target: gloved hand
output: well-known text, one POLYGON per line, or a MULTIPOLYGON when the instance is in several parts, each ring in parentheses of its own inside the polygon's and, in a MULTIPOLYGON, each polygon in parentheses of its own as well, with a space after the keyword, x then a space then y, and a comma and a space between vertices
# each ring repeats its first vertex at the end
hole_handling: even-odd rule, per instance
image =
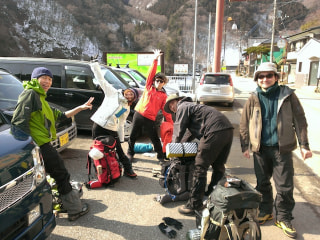
POLYGON ((168 238, 175 238, 177 233, 176 231, 172 229, 164 223, 160 223, 158 226, 161 232, 165 234, 168 238))
POLYGON ((161 219, 166 223, 166 224, 170 226, 174 226, 177 230, 179 230, 183 228, 183 224, 179 221, 175 219, 169 217, 165 217, 161 219))

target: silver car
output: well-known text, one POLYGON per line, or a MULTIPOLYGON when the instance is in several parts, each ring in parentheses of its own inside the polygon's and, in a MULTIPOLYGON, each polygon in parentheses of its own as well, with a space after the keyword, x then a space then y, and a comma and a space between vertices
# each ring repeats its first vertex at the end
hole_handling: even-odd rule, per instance
POLYGON ((210 102, 216 102, 227 103, 228 106, 232 107, 234 102, 234 88, 232 80, 231 75, 227 73, 213 73, 207 72, 202 75, 199 85, 196 90, 196 101, 205 103, 210 102))

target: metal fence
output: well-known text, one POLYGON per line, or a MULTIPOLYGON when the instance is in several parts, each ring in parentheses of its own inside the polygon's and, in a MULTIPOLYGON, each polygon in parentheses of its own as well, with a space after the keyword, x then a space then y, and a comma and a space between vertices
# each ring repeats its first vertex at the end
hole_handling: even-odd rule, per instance
POLYGON ((190 76, 167 76, 168 80, 169 80, 167 85, 173 88, 178 89, 183 92, 186 93, 193 93, 192 86, 192 77, 190 76))

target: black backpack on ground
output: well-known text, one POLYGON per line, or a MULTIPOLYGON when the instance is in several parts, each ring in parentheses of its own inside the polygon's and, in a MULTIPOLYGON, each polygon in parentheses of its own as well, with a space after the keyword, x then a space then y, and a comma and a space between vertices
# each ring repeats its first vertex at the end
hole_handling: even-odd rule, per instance
POLYGON ((176 201, 183 201, 188 199, 190 191, 192 185, 192 181, 194 169, 194 164, 195 160, 194 157, 182 157, 178 158, 173 158, 168 162, 163 164, 161 168, 161 174, 159 178, 159 183, 161 187, 165 188, 167 194, 163 195, 159 195, 157 200, 162 204, 169 202, 176 201))
POLYGON ((257 191, 248 183, 245 181, 235 177, 226 176, 220 181, 209 197, 207 203, 207 208, 202 212, 202 216, 197 214, 196 218, 197 226, 201 227, 201 239, 212 240, 240 240, 244 239, 257 240, 261 240, 261 235, 260 226, 258 220, 258 208, 261 201, 262 195, 257 191))

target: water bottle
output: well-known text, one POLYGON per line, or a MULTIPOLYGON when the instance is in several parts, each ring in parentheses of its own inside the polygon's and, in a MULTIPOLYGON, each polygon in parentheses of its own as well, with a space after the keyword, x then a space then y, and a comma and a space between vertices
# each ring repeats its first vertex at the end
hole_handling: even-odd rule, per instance
POLYGON ((193 230, 188 230, 187 234, 186 235, 186 239, 189 240, 200 240, 201 230, 199 229, 191 229, 193 230))

